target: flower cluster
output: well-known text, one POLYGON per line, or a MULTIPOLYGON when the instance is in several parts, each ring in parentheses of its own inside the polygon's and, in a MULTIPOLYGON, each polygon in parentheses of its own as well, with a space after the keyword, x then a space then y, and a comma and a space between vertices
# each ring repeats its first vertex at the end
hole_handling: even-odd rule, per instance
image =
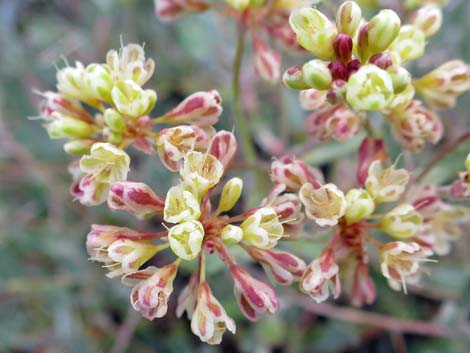
POLYGON ((413 80, 406 68, 407 63, 424 55, 426 39, 439 31, 442 21, 442 14, 439 7, 430 5, 420 8, 412 15, 410 24, 402 25, 399 16, 391 9, 384 9, 368 21, 363 20, 361 8, 354 1, 346 1, 338 8, 335 25, 319 10, 311 8, 295 9, 290 16, 290 24, 297 37, 299 44, 318 58, 310 61, 301 66, 295 66, 284 71, 283 80, 288 87, 301 91, 300 96, 303 109, 315 111, 306 119, 307 133, 320 140, 331 138, 343 140, 355 135, 359 130, 360 124, 367 121, 364 111, 381 111, 391 127, 394 136, 403 147, 414 152, 421 150, 426 142, 437 143, 442 136, 443 128, 438 116, 413 97, 417 91, 432 108, 447 108, 453 106, 457 97, 470 89, 469 70, 466 64, 458 60, 450 61, 419 79, 413 80))

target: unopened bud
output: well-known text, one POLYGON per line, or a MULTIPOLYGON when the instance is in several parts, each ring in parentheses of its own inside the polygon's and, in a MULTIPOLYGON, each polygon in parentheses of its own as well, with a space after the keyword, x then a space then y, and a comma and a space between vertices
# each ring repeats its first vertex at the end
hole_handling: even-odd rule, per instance
POLYGON ((411 82, 411 76, 409 72, 404 68, 400 66, 395 65, 390 67, 386 70, 387 72, 390 76, 392 80, 394 92, 394 94, 402 93, 411 82))
POLYGON ((348 224, 352 224, 357 222, 369 216, 373 213, 375 209, 375 205, 374 201, 372 197, 366 190, 362 189, 351 189, 346 195, 347 206, 345 214, 345 218, 348 224))
POLYGON ((369 63, 373 64, 384 70, 385 70, 393 64, 391 56, 387 53, 383 52, 382 53, 378 53, 373 55, 369 60, 369 63))
POLYGON ((256 73, 263 79, 272 84, 274 84, 279 81, 281 70, 281 58, 280 54, 271 49, 259 38, 255 38, 254 43, 254 60, 256 73))
POLYGON ((304 81, 302 69, 300 66, 295 66, 287 69, 284 73, 282 77, 283 83, 288 87, 292 89, 299 90, 305 90, 311 87, 304 81))
POLYGON ((86 86, 89 91, 95 98, 108 102, 112 102, 111 97, 111 91, 113 87, 113 82, 109 66, 105 65, 97 64, 91 64, 87 66, 84 75, 84 81, 86 86))
POLYGON ((168 235, 170 246, 174 254, 183 259, 188 261, 194 259, 198 255, 201 250, 202 242, 204 235, 204 229, 202 224, 198 221, 193 220, 178 224, 170 228, 168 235))
POLYGON ((398 35, 399 34, 401 22, 399 16, 392 10, 386 9, 381 11, 370 20, 367 26, 368 38, 368 49, 371 55, 386 50, 398 35))
POLYGON ((438 6, 432 5, 428 5, 423 7, 422 7, 415 12, 412 17, 412 23, 419 28, 424 32, 426 37, 430 37, 437 33, 440 29, 442 24, 442 10, 438 6))
POLYGON ((228 224, 222 230, 221 234, 221 238, 224 243, 228 245, 231 244, 235 244, 241 241, 243 237, 243 230, 239 227, 234 225, 228 224))
POLYGON ((353 46, 353 42, 351 37, 345 34, 341 33, 339 34, 338 34, 334 41, 333 45, 337 59, 341 60, 342 62, 347 63, 350 61, 352 53, 353 46))
POLYGON ((157 96, 155 91, 148 89, 144 90, 132 80, 119 81, 113 88, 111 93, 114 104, 119 112, 130 117, 135 118, 148 114, 153 108, 157 100, 157 96))
POLYGON ((84 138, 88 137, 94 133, 94 129, 92 125, 88 123, 81 120, 66 116, 63 116, 59 114, 56 114, 53 121, 47 125, 47 129, 49 136, 53 139, 68 138, 73 139, 80 138, 84 138))
POLYGON ((125 130, 126 126, 126 122, 122 115, 115 110, 110 108, 104 112, 104 120, 107 126, 113 131, 118 132, 122 132, 125 130))
POLYGON ((352 1, 346 1, 339 7, 336 18, 336 25, 339 31, 351 37, 353 37, 356 31, 359 26, 362 16, 361 9, 358 4, 352 1))
POLYGON ((239 198, 240 198, 243 186, 243 180, 237 177, 234 177, 227 182, 223 188, 218 207, 218 211, 222 212, 226 212, 233 208, 239 198))
POLYGON ((330 85, 332 80, 332 76, 328 67, 326 63, 320 60, 311 60, 303 65, 302 69, 304 81, 313 88, 324 90, 328 89, 330 85))
POLYGON ((96 142, 95 141, 86 139, 82 139, 78 140, 75 140, 67 142, 64 146, 64 151, 69 154, 71 155, 75 155, 80 156, 89 153, 92 145, 96 142))
POLYGON ((390 47, 389 50, 394 58, 394 61, 398 63, 415 60, 422 56, 424 54, 426 42, 426 38, 424 33, 419 27, 412 25, 406 25, 401 28, 397 37, 390 47))
POLYGON ((401 239, 409 238, 415 235, 418 231, 421 225, 423 220, 422 215, 415 210, 414 207, 408 204, 403 204, 396 207, 386 214, 382 220, 380 224, 380 229, 391 236, 396 238, 401 239))

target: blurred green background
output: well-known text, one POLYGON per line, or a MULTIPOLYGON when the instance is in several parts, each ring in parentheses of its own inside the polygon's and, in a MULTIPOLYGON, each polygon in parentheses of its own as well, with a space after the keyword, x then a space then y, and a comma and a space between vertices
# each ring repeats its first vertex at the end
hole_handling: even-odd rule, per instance
MULTIPOLYGON (((74 203, 68 192, 70 180, 66 168, 69 158, 62 150, 62 141, 50 141, 40 121, 27 119, 37 115, 38 96, 32 90, 54 90, 56 68, 66 66, 62 56, 70 62, 79 60, 85 63, 104 60, 107 50, 121 46, 119 41, 145 43, 146 54, 156 60, 156 73, 147 86, 155 89, 160 97, 155 111, 163 112, 191 92, 216 88, 221 92, 225 109, 219 126, 228 129, 233 127, 230 105, 230 68, 234 47, 234 24, 211 13, 184 17, 173 23, 163 23, 155 18, 152 0, 0 0, 0 352, 80 353, 85 352, 166 352, 170 353, 203 352, 292 352, 339 353, 356 352, 439 353, 468 352, 469 342, 462 338, 435 338, 412 334, 395 334, 368 324, 361 310, 332 312, 330 306, 321 307, 327 312, 317 315, 302 309, 292 291, 280 288, 282 308, 278 315, 266 318, 255 324, 247 322, 240 313, 231 292, 231 281, 220 267, 213 267, 210 283, 229 313, 237 322, 237 336, 226 334, 222 346, 210 348, 191 334, 187 318, 177 319, 174 313, 174 297, 167 317, 151 322, 141 320, 129 309, 128 296, 130 291, 117 280, 107 279, 99 265, 88 261, 85 246, 85 238, 91 223, 106 223, 141 228, 150 227, 122 213, 111 213, 105 206, 86 208, 74 203), (351 322, 350 313, 358 317, 351 322)), ((378 300, 373 306, 363 309, 398 318, 421 320, 443 326, 454 332, 469 332, 470 298, 469 227, 452 254, 434 265, 421 291, 408 295, 392 292, 378 274, 374 273, 378 289, 378 300)), ((244 103, 253 118, 253 134, 262 147, 263 135, 277 132, 277 116, 282 113, 288 115, 293 140, 302 140, 302 123, 306 113, 300 110, 295 92, 253 81, 254 69, 246 56, 243 80, 244 103)), ((470 52, 468 38, 470 13, 468 0, 453 0, 445 9, 443 30, 428 43, 428 55, 413 65, 414 72, 422 73, 447 60, 457 57, 469 62, 470 52)), ((306 159, 310 164, 324 167, 330 180, 342 180, 342 173, 351 168, 351 161, 359 138, 345 144, 329 143, 313 149, 306 159)), ((162 194, 172 181, 163 171, 157 158, 135 154, 133 161, 133 180, 146 181, 162 194)), ((443 144, 469 126, 469 95, 460 99, 458 107, 440 114, 447 128, 443 144)), ((454 179, 457 170, 462 169, 467 144, 442 161, 428 179, 444 184, 454 179)), ((290 245, 309 260, 319 253, 324 239, 290 245)), ((433 148, 427 148, 420 156, 409 157, 418 168, 433 153, 433 148)), ((298 55, 284 58, 284 67, 305 60, 298 55)), ((401 151, 389 137, 387 143, 396 157, 401 151)), ((187 277, 184 272, 175 285, 178 294, 187 277)), ((338 306, 346 306, 347 302, 339 301, 338 306)))

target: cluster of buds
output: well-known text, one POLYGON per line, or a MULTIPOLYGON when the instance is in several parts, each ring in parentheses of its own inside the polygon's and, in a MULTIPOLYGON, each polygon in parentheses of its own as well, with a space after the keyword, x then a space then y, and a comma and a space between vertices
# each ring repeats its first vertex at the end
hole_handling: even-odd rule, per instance
POLYGON ((320 140, 331 138, 339 140, 347 139, 358 132, 361 121, 357 111, 378 111, 384 114, 391 126, 395 137, 404 148, 414 152, 420 151, 426 142, 437 143, 442 135, 442 124, 438 116, 413 98, 416 90, 432 108, 447 108, 453 106, 457 97, 469 89, 469 67, 459 60, 448 62, 420 79, 413 80, 405 67, 406 63, 421 57, 424 53, 426 39, 439 31, 442 21, 442 14, 439 7, 431 5, 420 8, 412 15, 410 24, 402 25, 399 16, 391 9, 384 9, 368 21, 363 20, 361 8, 354 1, 346 1, 338 9, 335 26, 321 11, 311 8, 295 9, 290 16, 290 23, 300 45, 317 57, 301 66, 295 66, 286 70, 283 76, 283 83, 292 89, 301 90, 300 97, 302 107, 307 110, 315 110, 306 121, 307 133, 320 140))

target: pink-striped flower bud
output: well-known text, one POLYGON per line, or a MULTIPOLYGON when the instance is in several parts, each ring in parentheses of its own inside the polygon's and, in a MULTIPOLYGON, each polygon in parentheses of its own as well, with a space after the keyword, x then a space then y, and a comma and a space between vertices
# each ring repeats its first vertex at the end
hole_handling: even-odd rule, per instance
POLYGON ((228 330, 235 335, 236 328, 234 320, 228 316, 220 302, 216 299, 206 281, 199 285, 197 293, 197 305, 191 320, 191 331, 200 338, 202 342, 214 345, 214 344, 218 344, 222 341, 222 337, 226 330, 228 330))
POLYGON ((388 118, 391 123, 393 135, 400 143, 404 148, 413 152, 419 152, 424 146, 427 141, 435 145, 440 140, 443 134, 443 126, 439 117, 430 110, 425 108, 420 101, 413 100, 405 110, 390 114, 388 118))
POLYGON ((393 64, 391 56, 387 53, 386 52, 382 52, 380 53, 375 54, 369 59, 369 63, 375 65, 384 70, 385 70, 393 64))
POLYGON ((173 263, 160 268, 150 266, 146 268, 123 276, 122 283, 133 288, 130 296, 130 300, 132 307, 145 318, 151 320, 165 316, 168 309, 168 300, 173 291, 173 282, 176 277, 178 266, 173 263))
POLYGON ((179 170, 181 166, 181 161, 185 155, 194 149, 196 142, 196 134, 193 128, 189 126, 182 125, 177 127, 163 129, 158 134, 156 143, 157 147, 157 152, 163 164, 171 171, 175 172, 179 170))
POLYGON ((254 40, 254 61, 256 73, 263 79, 272 84, 277 83, 280 77, 281 73, 281 58, 280 54, 271 49, 260 39, 256 37, 254 40))
POLYGON ((338 60, 337 61, 333 61, 328 64, 328 67, 330 71, 331 75, 333 81, 339 80, 343 81, 347 80, 347 74, 348 74, 346 65, 342 62, 338 60))
POLYGON ((310 86, 304 81, 302 67, 298 66, 295 66, 288 68, 284 73, 282 77, 283 83, 288 87, 292 89, 299 90, 304 90, 309 88, 310 86))
POLYGON ((338 274, 339 268, 334 259, 334 255, 332 251, 327 251, 309 264, 304 272, 300 281, 300 289, 307 294, 318 303, 325 301, 330 295, 330 290, 335 299, 341 294, 341 283, 338 274))
POLYGON ((357 178, 358 186, 363 187, 368 176, 368 172, 370 164, 375 160, 383 162, 387 159, 387 152, 383 140, 369 137, 365 137, 359 148, 358 156, 357 171, 357 178))
POLYGON ((190 123, 201 127, 213 125, 218 121, 218 119, 222 112, 222 100, 217 90, 205 91, 193 93, 185 99, 174 108, 165 114, 159 121, 170 124, 175 124, 190 123))
POLYGON ((418 93, 423 96, 427 103, 432 107, 436 109, 444 109, 449 108, 455 105, 458 96, 470 90, 470 73, 469 66, 461 60, 454 60, 445 63, 414 82, 413 83, 418 93))
POLYGON ((343 192, 337 188, 337 186, 333 184, 326 184, 319 187, 315 187, 310 183, 305 183, 299 191, 299 196, 305 208, 305 212, 307 217, 314 220, 319 226, 333 226, 337 224, 339 219, 345 214, 347 203, 343 192))
POLYGON ((431 251, 421 248, 420 245, 414 242, 408 243, 400 241, 387 243, 380 248, 381 262, 381 268, 382 274, 386 277, 391 288, 398 291, 402 288, 406 294, 406 281, 418 274, 420 267, 420 262, 429 261, 427 258, 433 253, 431 251))
POLYGON ((282 285, 290 285, 295 281, 300 279, 305 269, 306 265, 304 261, 298 257, 286 251, 270 250, 265 250, 253 247, 246 247, 246 249, 252 258, 256 261, 264 265, 266 271, 269 271, 275 281, 282 285))
POLYGON ((302 90, 299 94, 299 101, 302 109, 307 110, 316 110, 328 107, 328 103, 326 99, 326 91, 324 91, 313 89, 302 90))
POLYGON ((143 183, 135 182, 117 182, 112 184, 108 195, 108 207, 113 210, 124 210, 137 216, 142 218, 143 217, 150 214, 159 214, 163 213, 164 205, 164 201, 161 197, 157 196, 149 186, 143 183))
POLYGON ((358 4, 353 1, 345 1, 339 8, 337 12, 336 19, 336 25, 339 31, 351 37, 353 37, 359 25, 362 18, 362 13, 361 9, 358 4))
POLYGON ((274 289, 267 284, 252 277, 248 272, 237 265, 233 265, 229 268, 234 281, 234 290, 237 301, 240 308, 244 314, 249 320, 254 321, 258 320, 264 313, 275 313, 279 307, 278 297, 274 289))
POLYGON ((318 179, 322 179, 321 175, 308 167, 303 161, 295 159, 293 156, 286 156, 273 161, 271 167, 271 180, 276 184, 285 184, 289 190, 298 191, 302 186, 302 185, 308 182, 319 185, 318 179))
POLYGON ((52 120, 54 111, 61 114, 61 115, 68 116, 88 122, 93 122, 92 118, 88 112, 84 109, 81 103, 77 100, 56 92, 46 91, 47 92, 38 93, 44 98, 39 106, 39 110, 41 117, 47 120, 52 120))
POLYGON ((330 106, 317 112, 315 112, 308 116, 305 123, 307 133, 321 141, 324 141, 333 138, 337 140, 346 140, 352 137, 358 133, 360 124, 359 118, 346 105, 336 105, 334 106, 330 106))
POLYGON ((353 46, 353 42, 351 37, 348 35, 343 33, 339 33, 336 37, 333 43, 334 51, 335 49, 336 58, 344 63, 348 63, 350 61, 352 53, 353 46))
POLYGON ((351 301, 354 306, 360 307, 366 304, 369 305, 375 301, 376 297, 376 290, 374 282, 371 277, 369 273, 369 269, 368 264, 362 262, 357 265, 355 269, 353 282, 351 292, 351 301))
POLYGON ((233 133, 226 131, 218 131, 213 137, 207 150, 212 155, 226 168, 231 162, 235 156, 237 151, 238 145, 235 137, 233 133))
POLYGON ((190 279, 188 283, 183 289, 178 297, 176 310, 176 314, 179 319, 186 310, 188 319, 192 318, 197 302, 197 292, 199 277, 197 273, 190 277, 190 279))
POLYGON ((179 16, 183 15, 187 13, 194 13, 206 11, 208 8, 210 6, 203 1, 199 0, 154 0, 155 6, 155 11, 157 16, 162 20, 169 21, 173 20, 179 16))
POLYGON ((420 8, 412 15, 412 23, 419 28, 425 33, 426 37, 430 37, 437 33, 440 29, 442 24, 442 11, 439 6, 432 5, 427 5, 420 8))
POLYGON ((289 193, 285 193, 274 198, 269 204, 275 211, 278 216, 280 222, 284 225, 290 225, 297 224, 303 221, 304 215, 302 212, 302 204, 297 194, 289 193))

